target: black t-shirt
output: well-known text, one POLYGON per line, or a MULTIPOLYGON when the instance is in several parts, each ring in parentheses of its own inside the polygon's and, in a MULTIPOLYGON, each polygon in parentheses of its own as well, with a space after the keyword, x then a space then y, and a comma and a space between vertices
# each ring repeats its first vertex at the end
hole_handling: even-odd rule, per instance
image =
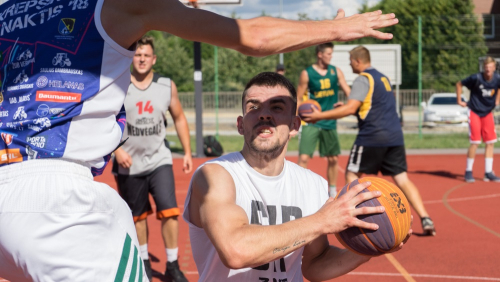
POLYGON ((497 90, 500 85, 500 74, 495 73, 490 81, 486 81, 481 73, 477 73, 461 81, 462 85, 466 87, 471 91, 470 98, 467 104, 469 109, 481 117, 485 116, 491 112, 495 108, 495 104, 496 96, 498 91, 497 90))

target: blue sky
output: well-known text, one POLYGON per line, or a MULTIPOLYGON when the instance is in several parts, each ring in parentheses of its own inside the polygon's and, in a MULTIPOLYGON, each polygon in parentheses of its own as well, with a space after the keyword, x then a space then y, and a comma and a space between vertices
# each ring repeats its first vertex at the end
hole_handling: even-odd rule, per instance
MULTIPOLYGON (((309 17, 315 19, 332 18, 336 15, 338 8, 343 8, 346 12, 346 16, 356 14, 362 3, 367 2, 370 7, 381 0, 283 0, 283 17, 289 19, 296 19, 299 12, 300 13, 306 13, 309 17)), ((269 15, 278 17, 280 13, 280 0, 242 0, 242 6, 237 6, 225 5, 201 6, 201 8, 212 11, 225 16, 230 16, 233 11, 241 18, 246 19, 260 16, 263 10, 269 15)))

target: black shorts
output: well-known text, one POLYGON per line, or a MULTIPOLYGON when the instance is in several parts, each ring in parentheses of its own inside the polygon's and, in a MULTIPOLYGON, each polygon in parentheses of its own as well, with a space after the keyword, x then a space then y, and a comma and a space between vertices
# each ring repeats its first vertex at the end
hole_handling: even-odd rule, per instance
POLYGON ((144 219, 149 215, 153 213, 149 198, 149 194, 151 194, 155 202, 157 209, 157 218, 161 219, 180 215, 180 210, 177 205, 175 193, 175 185, 172 165, 164 165, 159 167, 149 174, 145 175, 135 176, 117 174, 117 183, 119 192, 122 197, 129 206, 133 214, 134 222, 144 219))
POLYGON ((376 174, 380 171, 384 175, 394 176, 407 171, 406 155, 404 146, 384 147, 373 147, 359 146, 354 144, 351 150, 347 167, 347 170, 354 173, 376 174))

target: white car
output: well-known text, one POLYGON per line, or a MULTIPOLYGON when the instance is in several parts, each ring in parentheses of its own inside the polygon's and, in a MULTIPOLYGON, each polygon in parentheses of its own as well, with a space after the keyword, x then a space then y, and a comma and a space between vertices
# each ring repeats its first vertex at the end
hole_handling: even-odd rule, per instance
MULTIPOLYGON (((424 110, 424 114, 423 125, 433 127, 440 124, 467 125, 468 119, 467 111, 467 107, 463 107, 457 104, 457 97, 455 93, 434 93, 429 99, 428 103, 422 102, 424 110)), ((462 96, 462 101, 466 102, 464 96, 462 96)))

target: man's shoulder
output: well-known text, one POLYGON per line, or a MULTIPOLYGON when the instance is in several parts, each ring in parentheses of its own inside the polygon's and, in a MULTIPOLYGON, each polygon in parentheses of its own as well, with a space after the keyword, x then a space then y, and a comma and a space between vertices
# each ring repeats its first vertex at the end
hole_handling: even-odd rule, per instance
POLYGON ((152 82, 164 85, 170 87, 171 85, 171 79, 167 77, 161 76, 160 74, 156 73, 154 73, 152 82))

